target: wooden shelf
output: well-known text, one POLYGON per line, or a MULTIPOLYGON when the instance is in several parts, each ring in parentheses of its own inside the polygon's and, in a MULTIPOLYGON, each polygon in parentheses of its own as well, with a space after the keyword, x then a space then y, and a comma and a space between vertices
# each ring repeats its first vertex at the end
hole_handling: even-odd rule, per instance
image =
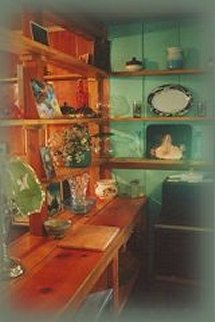
POLYGON ((145 117, 136 118, 130 117, 111 117, 110 120, 112 122, 138 122, 142 121, 149 122, 205 122, 214 121, 214 118, 205 117, 189 116, 177 116, 173 117, 157 116, 147 116, 145 117))
POLYGON ((53 125, 67 125, 77 123, 99 123, 106 122, 101 118, 63 118, 59 119, 20 119, 6 120, 4 119, 0 120, 0 127, 20 126, 34 126, 53 125))
POLYGON ((0 80, 0 84, 8 84, 8 83, 10 84, 13 83, 11 84, 16 83, 18 82, 18 78, 16 77, 10 77, 12 78, 9 77, 7 78, 1 78, 0 80))
POLYGON ((14 54, 18 55, 33 54, 38 54, 44 56, 49 62, 66 69, 72 70, 79 75, 87 77, 105 78, 109 75, 105 72, 91 65, 89 65, 71 56, 60 51, 42 44, 22 35, 22 34, 12 31, 4 30, 6 29, 1 29, 0 32, 1 43, 0 44, 0 50, 7 51, 14 54))
POLYGON ((126 71, 121 71, 113 72, 112 71, 111 76, 123 77, 146 76, 156 76, 175 75, 194 74, 202 74, 206 72, 205 70, 195 68, 197 69, 186 69, 162 70, 150 70, 144 69, 137 71, 132 72, 126 71))
POLYGON ((205 122, 213 124, 215 118, 195 117, 143 117, 139 118, 127 117, 102 118, 86 118, 79 117, 75 118, 71 118, 51 119, 0 119, 0 127, 21 126, 32 126, 55 125, 65 125, 77 123, 108 123, 109 121, 114 122, 171 122, 205 122))
POLYGON ((56 170, 56 176, 51 179, 48 179, 45 177, 44 176, 41 180, 44 185, 49 185, 51 182, 62 181, 71 177, 72 176, 81 175, 84 173, 89 171, 90 167, 97 166, 99 166, 105 163, 106 163, 106 159, 102 158, 93 158, 89 166, 87 167, 82 168, 66 167, 58 167, 56 170))
POLYGON ((215 165, 203 161, 181 160, 158 160, 150 159, 130 158, 112 158, 108 160, 107 160, 105 165, 110 168, 127 169, 144 169, 165 170, 187 170, 191 168, 196 170, 198 169, 202 170, 203 169, 213 169, 215 165))
POLYGON ((69 74, 55 75, 46 75, 42 78, 44 78, 44 80, 49 81, 66 81, 75 80, 79 78, 80 78, 80 74, 75 74, 71 73, 73 74, 69 74))

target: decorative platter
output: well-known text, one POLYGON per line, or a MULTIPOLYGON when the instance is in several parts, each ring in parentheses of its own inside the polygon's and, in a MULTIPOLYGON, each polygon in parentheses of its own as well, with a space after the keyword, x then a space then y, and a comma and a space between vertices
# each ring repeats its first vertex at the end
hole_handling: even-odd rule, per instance
POLYGON ((192 99, 192 93, 187 89, 184 86, 172 84, 164 84, 154 89, 149 95, 147 99, 147 103, 153 112, 161 116, 179 116, 183 115, 188 112, 191 105, 192 99))
POLYGON ((18 210, 17 214, 21 216, 26 216, 40 211, 42 207, 43 203, 45 199, 45 193, 41 185, 35 172, 31 166, 19 158, 13 158, 6 164, 7 176, 7 195, 15 204, 18 210))

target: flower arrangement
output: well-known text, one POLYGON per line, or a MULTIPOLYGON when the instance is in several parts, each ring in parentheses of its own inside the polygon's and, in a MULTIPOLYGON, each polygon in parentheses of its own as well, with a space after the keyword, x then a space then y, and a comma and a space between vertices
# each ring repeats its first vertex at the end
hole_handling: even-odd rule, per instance
POLYGON ((55 132, 50 138, 48 144, 49 145, 55 166, 65 165, 70 166, 74 165, 81 166, 86 157, 86 152, 89 156, 91 149, 91 138, 88 129, 85 125, 75 123, 75 124, 68 128, 66 128, 60 132, 55 132))

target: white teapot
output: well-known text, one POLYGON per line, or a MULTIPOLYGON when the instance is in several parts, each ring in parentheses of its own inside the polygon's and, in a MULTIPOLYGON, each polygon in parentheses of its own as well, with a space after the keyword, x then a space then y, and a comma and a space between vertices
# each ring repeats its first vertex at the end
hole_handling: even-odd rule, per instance
POLYGON ((116 180, 112 179, 101 179, 96 182, 95 188, 95 192, 96 196, 100 199, 107 199, 115 197, 117 194, 118 193, 117 184, 116 180))

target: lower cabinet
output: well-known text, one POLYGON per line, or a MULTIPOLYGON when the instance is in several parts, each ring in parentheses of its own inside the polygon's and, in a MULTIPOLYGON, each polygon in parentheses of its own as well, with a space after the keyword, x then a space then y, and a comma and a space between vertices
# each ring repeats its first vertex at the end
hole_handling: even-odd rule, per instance
POLYGON ((97 322, 99 321, 106 322, 110 321, 110 318, 112 314, 112 302, 113 296, 112 298, 113 290, 111 289, 107 289, 105 290, 104 290, 92 293, 86 298, 77 314, 75 315, 74 322, 81 322, 85 321, 92 322, 97 322))
POLYGON ((186 229, 179 229, 175 227, 164 228, 157 225, 155 232, 155 260, 154 267, 156 279, 191 283, 207 285, 211 283, 213 276, 213 255, 214 251, 213 249, 214 231, 210 231, 186 229))
POLYGON ((145 229, 144 216, 140 215, 134 227, 131 235, 127 242, 121 249, 119 255, 119 313, 123 308, 131 295, 132 297, 132 293, 138 278, 138 283, 144 280, 145 276, 145 229))

